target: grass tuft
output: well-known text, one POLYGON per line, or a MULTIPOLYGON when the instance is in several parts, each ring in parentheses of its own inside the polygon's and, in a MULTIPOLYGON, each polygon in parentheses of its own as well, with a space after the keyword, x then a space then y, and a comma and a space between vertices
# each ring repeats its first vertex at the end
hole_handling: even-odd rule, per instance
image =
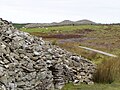
POLYGON ((110 60, 106 60, 104 61, 100 64, 98 64, 96 73, 95 73, 94 77, 94 81, 98 83, 111 83, 115 81, 120 81, 120 77, 119 79, 120 73, 120 58, 111 58, 110 60))

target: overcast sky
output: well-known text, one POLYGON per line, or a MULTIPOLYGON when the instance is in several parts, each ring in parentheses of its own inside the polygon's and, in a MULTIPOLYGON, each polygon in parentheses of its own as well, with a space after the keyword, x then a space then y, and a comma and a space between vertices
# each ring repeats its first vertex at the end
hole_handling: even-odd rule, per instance
POLYGON ((120 23, 120 0, 0 0, 0 17, 9 21, 20 23, 25 23, 27 22, 32 23, 37 22, 35 23, 50 22, 58 22, 64 20, 72 20, 74 21, 83 19, 87 19, 91 20, 95 22, 102 23, 120 23))

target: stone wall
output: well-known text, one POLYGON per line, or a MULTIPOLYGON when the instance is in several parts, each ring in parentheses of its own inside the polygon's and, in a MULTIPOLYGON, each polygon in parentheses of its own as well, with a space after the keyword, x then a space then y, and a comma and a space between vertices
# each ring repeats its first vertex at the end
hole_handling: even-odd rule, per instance
POLYGON ((10 23, 5 20, 0 19, 0 90, 49 90, 60 89, 66 84, 64 83, 72 82, 76 84, 79 83, 84 82, 87 84, 93 84, 92 77, 95 70, 95 65, 93 64, 89 61, 77 55, 71 53, 65 50, 51 44, 50 42, 44 41, 41 38, 33 36, 28 33, 23 32, 15 29, 10 23))

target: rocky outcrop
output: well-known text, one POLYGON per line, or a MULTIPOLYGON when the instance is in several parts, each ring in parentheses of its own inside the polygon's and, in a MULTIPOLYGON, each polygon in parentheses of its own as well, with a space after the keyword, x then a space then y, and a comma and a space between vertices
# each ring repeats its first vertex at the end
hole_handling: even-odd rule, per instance
POLYGON ((56 46, 52 45, 48 42, 47 41, 43 41, 42 38, 32 36, 28 33, 23 32, 15 29, 14 28, 10 23, 4 20, 0 19, 0 90, 49 90, 60 89, 66 84, 64 83, 72 82, 76 84, 79 83, 84 82, 88 84, 93 84, 92 77, 95 70, 95 65, 93 64, 89 61, 77 55, 71 53, 56 46))

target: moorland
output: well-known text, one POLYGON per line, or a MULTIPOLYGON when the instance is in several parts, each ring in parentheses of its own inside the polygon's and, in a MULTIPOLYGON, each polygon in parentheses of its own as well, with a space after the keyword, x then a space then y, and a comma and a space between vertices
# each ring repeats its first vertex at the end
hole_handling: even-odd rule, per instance
POLYGON ((15 26, 16 27, 23 31, 28 32, 33 35, 40 37, 41 37, 45 40, 49 41, 54 45, 56 45, 71 52, 75 53, 84 57, 90 60, 97 65, 97 69, 95 73, 94 78, 95 85, 88 85, 82 84, 78 85, 74 85, 71 83, 67 84, 63 89, 64 90, 120 90, 120 78, 119 80, 120 72, 120 25, 110 24, 97 24, 75 25, 71 25, 57 26, 39 27, 28 28, 24 27, 27 24, 24 24, 15 26), (91 51, 80 48, 79 46, 83 46, 87 47, 92 48, 106 52, 116 55, 118 57, 112 57, 104 55, 91 51), (17 27, 18 26, 20 27, 17 27))

